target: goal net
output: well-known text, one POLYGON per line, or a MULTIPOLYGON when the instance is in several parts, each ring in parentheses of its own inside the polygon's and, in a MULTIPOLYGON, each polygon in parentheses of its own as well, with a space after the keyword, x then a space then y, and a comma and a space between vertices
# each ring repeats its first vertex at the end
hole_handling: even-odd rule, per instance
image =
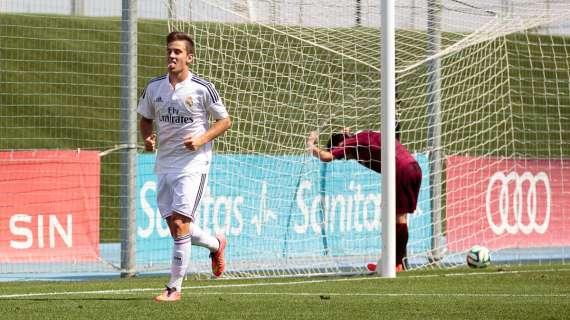
MULTIPOLYGON (((401 126, 401 142, 416 155, 424 174, 418 208, 409 218, 408 260, 411 267, 465 265, 465 251, 475 244, 490 247, 495 261, 518 262, 529 260, 552 261, 569 259, 568 240, 564 233, 570 225, 566 212, 569 172, 567 139, 570 127, 564 120, 568 114, 569 55, 567 50, 569 5, 559 0, 532 4, 522 1, 399 1, 396 6, 396 74, 399 97, 397 112, 401 126)), ((239 235, 229 252, 233 266, 281 272, 362 272, 367 263, 376 261, 380 254, 380 176, 352 162, 321 164, 306 153, 304 143, 309 132, 317 129, 323 147, 331 133, 348 126, 354 130, 380 129, 380 9, 374 2, 332 4, 324 1, 291 2, 271 5, 206 1, 203 7, 233 17, 235 24, 202 23, 208 16, 171 20, 171 27, 186 30, 198 41, 198 59, 195 69, 214 78, 233 114, 238 130, 233 130, 217 144, 217 150, 224 153, 220 167, 212 169, 212 194, 228 192, 239 209, 213 213, 226 219, 219 227, 239 235)))
MULTIPOLYGON (((325 146, 330 134, 343 128, 380 130, 380 19, 380 1, 277 0, 273 1, 174 0, 159 2, 139 1, 137 70, 139 93, 152 78, 165 74, 165 35, 174 29, 188 32, 196 41, 196 58, 190 69, 214 84, 233 119, 233 128, 217 139, 208 184, 195 221, 210 233, 224 232, 230 241, 226 253, 228 276, 268 276, 363 273, 368 263, 377 261, 381 253, 381 176, 352 161, 319 162, 306 152, 305 142, 310 131, 319 132, 319 146, 325 146)), ((570 24, 570 6, 564 1, 405 0, 396 3, 396 72, 401 143, 416 157, 424 175, 416 213, 409 215, 408 264, 413 267, 465 265, 465 253, 472 245, 487 245, 495 262, 566 261, 570 258, 570 124, 570 24)), ((121 201, 123 150, 121 135, 127 134, 121 114, 121 8, 89 1, 52 1, 49 7, 31 0, 0 2, 0 171, 0 251, 0 273, 6 275, 27 272, 69 273, 126 271, 121 268, 121 201)), ((156 206, 156 178, 153 173, 154 154, 139 153, 136 170, 136 271, 168 271, 172 241, 156 206)), ((194 246, 189 273, 210 274, 208 250, 194 246)))
MULTIPOLYGON (((424 11, 428 18, 426 34, 414 32, 405 39, 426 39, 406 50, 396 73, 406 100, 401 111, 405 130, 402 141, 428 153, 430 165, 430 195, 432 207, 432 252, 426 256, 423 252, 412 253, 410 259, 420 265, 456 265, 465 263, 465 251, 475 245, 484 245, 491 249, 494 261, 519 263, 527 261, 567 261, 569 256, 568 239, 564 232, 569 226, 568 211, 569 151, 567 140, 570 128, 566 120, 569 103, 568 95, 569 67, 567 22, 570 6, 564 1, 527 2, 523 1, 427 1, 424 11)), ((412 41, 404 40, 399 43, 401 48, 412 41)))

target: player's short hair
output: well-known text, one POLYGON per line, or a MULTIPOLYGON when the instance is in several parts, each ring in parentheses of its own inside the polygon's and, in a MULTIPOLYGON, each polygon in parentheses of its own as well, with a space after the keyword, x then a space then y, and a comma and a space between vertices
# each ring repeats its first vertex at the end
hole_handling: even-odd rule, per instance
POLYGON ((187 34, 183 32, 177 31, 173 31, 168 34, 167 39, 167 45, 175 41, 186 41, 186 46, 187 52, 188 52, 194 55, 194 50, 195 46, 194 42, 191 37, 187 34))
POLYGON ((333 133, 327 143, 326 149, 330 151, 332 148, 337 146, 343 142, 349 136, 343 133, 333 133))

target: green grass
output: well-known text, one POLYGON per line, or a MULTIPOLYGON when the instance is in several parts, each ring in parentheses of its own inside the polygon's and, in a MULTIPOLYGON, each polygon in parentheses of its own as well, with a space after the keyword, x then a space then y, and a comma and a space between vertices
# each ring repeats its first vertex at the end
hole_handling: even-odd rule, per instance
POLYGON ((156 303, 150 299, 160 292, 167 277, 144 277, 98 281, 58 282, 25 282, 3 283, 0 287, 0 314, 7 319, 76 319, 80 318, 101 319, 159 319, 164 318, 189 319, 381 319, 567 319, 570 315, 570 269, 563 265, 526 265, 522 266, 492 266, 481 271, 462 268, 448 270, 412 271, 398 274, 396 279, 388 279, 372 276, 234 280, 186 280, 182 300, 176 303, 156 303))

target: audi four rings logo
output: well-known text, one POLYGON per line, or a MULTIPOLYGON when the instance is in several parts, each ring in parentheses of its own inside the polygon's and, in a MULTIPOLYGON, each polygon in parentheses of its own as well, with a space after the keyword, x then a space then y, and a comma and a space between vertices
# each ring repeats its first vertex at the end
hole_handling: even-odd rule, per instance
POLYGON ((519 230, 524 234, 530 234, 533 230, 542 235, 548 229, 551 205, 551 189, 548 176, 543 171, 535 175, 529 172, 525 172, 521 175, 513 171, 507 175, 502 172, 496 172, 491 178, 488 185, 486 193, 486 213, 489 224, 492 230, 495 234, 499 235, 506 231, 510 234, 516 234, 519 230), (537 206, 538 190, 543 190, 536 187, 543 185, 546 195, 546 207, 539 210, 537 206), (493 212, 491 206, 491 199, 498 197, 498 215, 500 220, 497 225, 493 219, 493 212), (514 184, 514 191, 509 195, 509 185, 514 184), (493 186, 500 184, 500 189, 493 186), (513 225, 508 221, 514 221, 513 225), (543 219, 536 219, 540 216, 543 219), (536 221, 543 221, 540 224, 536 221), (523 219, 523 214, 527 217, 523 219))

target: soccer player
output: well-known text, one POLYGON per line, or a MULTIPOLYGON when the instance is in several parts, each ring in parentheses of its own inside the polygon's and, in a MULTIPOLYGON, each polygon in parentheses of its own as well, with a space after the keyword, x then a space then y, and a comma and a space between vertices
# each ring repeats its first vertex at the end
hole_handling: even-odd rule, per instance
POLYGON ((221 276, 225 268, 224 251, 227 241, 223 234, 212 236, 194 223, 194 216, 206 186, 212 154, 212 140, 224 133, 231 125, 230 117, 215 88, 211 83, 190 72, 189 65, 194 59, 194 41, 184 32, 172 32, 167 36, 166 57, 168 73, 150 81, 141 95, 137 111, 141 115, 140 128, 146 151, 154 151, 158 144, 158 151, 155 168, 158 180, 157 201, 160 213, 167 223, 174 242, 172 255, 170 279, 163 293, 155 297, 155 301, 176 301, 180 299, 182 282, 188 266, 191 244, 208 248, 211 252, 212 270, 216 277, 221 276), (157 134, 153 134, 153 124, 156 120, 157 134), (210 126, 208 120, 210 114, 215 122, 210 126))
MULTIPOLYGON (((396 270, 400 272, 405 270, 405 260, 407 253, 408 232, 407 219, 407 214, 415 212, 422 178, 420 166, 404 146, 396 138, 396 246, 396 270)), ((307 140, 307 146, 312 155, 324 162, 329 162, 336 159, 355 159, 360 164, 376 172, 381 173, 381 132, 367 130, 351 134, 349 129, 345 128, 341 133, 334 133, 328 143, 326 149, 322 149, 315 145, 319 135, 312 131, 307 140)), ((369 264, 368 268, 371 272, 376 270, 376 264, 369 264)))

